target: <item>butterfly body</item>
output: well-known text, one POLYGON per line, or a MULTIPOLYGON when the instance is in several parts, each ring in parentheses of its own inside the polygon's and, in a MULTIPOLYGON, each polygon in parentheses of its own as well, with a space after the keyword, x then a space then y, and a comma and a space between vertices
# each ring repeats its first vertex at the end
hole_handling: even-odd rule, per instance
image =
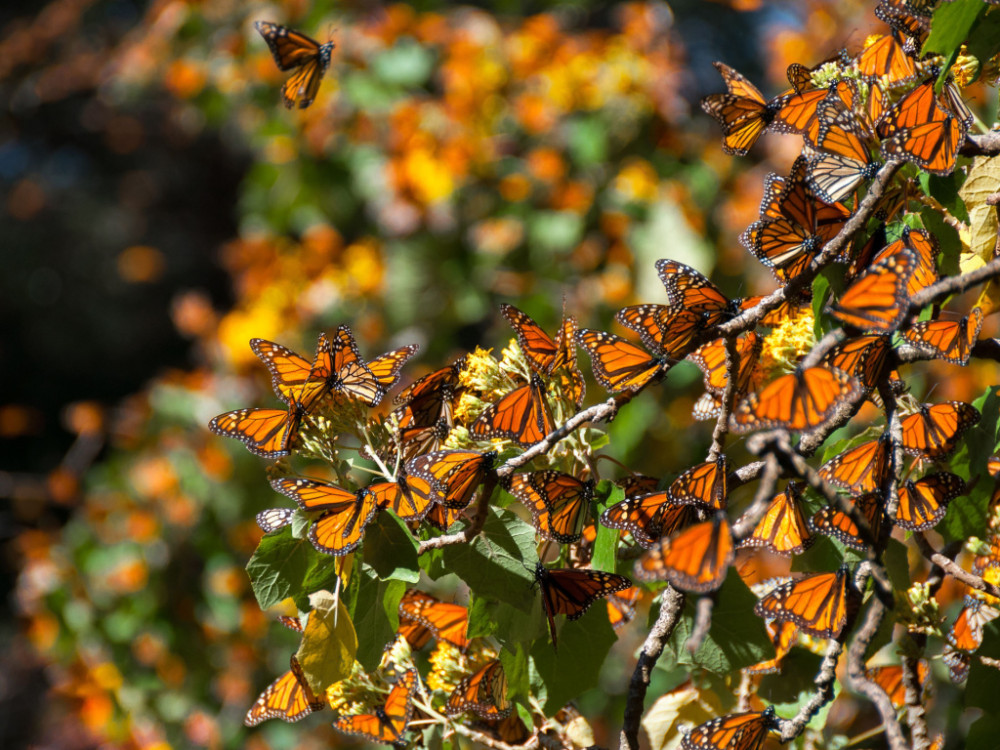
POLYGON ((565 614, 571 621, 581 617, 597 599, 628 589, 633 583, 625 576, 599 571, 583 569, 548 569, 540 561, 535 568, 535 580, 541 590, 543 607, 547 617, 554 648, 557 642, 554 617, 559 614, 565 614))
POLYGON ((417 688, 418 680, 416 669, 410 669, 398 678, 396 683, 388 695, 384 704, 374 708, 373 713, 349 716, 343 716, 334 723, 334 728, 347 734, 359 736, 374 742, 402 747, 406 745, 402 739, 414 711, 413 698, 417 688))
POLYGON ((307 681, 297 658, 293 654, 290 660, 290 670, 273 682, 258 698, 245 717, 244 722, 247 726, 255 726, 269 719, 278 718, 287 722, 297 722, 313 712, 320 710, 326 705, 322 698, 314 694, 307 681))
POLYGON ((330 42, 321 44, 304 34, 284 26, 263 21, 256 21, 255 27, 265 40, 279 69, 283 71, 296 71, 282 87, 282 100, 287 109, 297 105, 301 110, 308 107, 314 100, 322 79, 330 65, 334 43, 330 42))

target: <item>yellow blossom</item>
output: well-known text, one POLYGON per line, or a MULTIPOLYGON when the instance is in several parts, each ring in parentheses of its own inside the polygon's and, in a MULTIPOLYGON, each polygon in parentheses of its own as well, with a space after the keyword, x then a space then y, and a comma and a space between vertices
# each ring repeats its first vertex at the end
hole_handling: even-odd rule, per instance
POLYGON ((794 368, 798 362, 815 344, 814 317, 811 307, 802 306, 785 318, 764 340, 759 361, 760 367, 766 378, 778 372, 787 372, 794 368))

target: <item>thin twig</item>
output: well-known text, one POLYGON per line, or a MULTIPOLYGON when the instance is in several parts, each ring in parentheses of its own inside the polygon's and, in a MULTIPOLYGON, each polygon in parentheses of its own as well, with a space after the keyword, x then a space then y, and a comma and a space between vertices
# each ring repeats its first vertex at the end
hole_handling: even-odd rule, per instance
POLYGON ((691 634, 685 646, 688 652, 693 656, 698 650, 707 636, 711 626, 712 620, 712 613, 715 601, 713 596, 707 595, 699 597, 696 607, 696 612, 693 626, 691 634))
POLYGON ((732 525, 731 530, 735 545, 751 535, 770 505, 775 492, 776 481, 780 473, 780 468, 777 459, 773 453, 768 455, 763 463, 764 467, 758 487, 750 506, 732 525))
POLYGON ((967 136, 960 149, 959 153, 966 156, 991 156, 1000 155, 1000 131, 996 130, 983 134, 971 134, 967 136))
POLYGON ((899 502, 898 487, 900 482, 904 459, 903 439, 901 422, 897 402, 888 377, 888 371, 886 371, 878 384, 878 391, 885 410, 886 420, 891 449, 889 455, 889 466, 881 488, 882 496, 885 500, 884 513, 890 518, 895 518, 899 502))
POLYGON ((930 304, 953 294, 961 293, 983 282, 1000 276, 1000 258, 993 258, 982 266, 961 275, 945 278, 919 291, 910 298, 909 309, 911 313, 916 312, 930 304))
POLYGON ((738 386, 740 358, 738 354, 736 336, 732 336, 724 339, 725 353, 726 385, 721 398, 720 412, 717 418, 713 434, 711 447, 706 461, 710 463, 717 461, 724 451, 725 441, 729 431, 729 420, 733 407, 738 386))
POLYGON ((836 667, 840 656, 843 650, 843 646, 839 641, 831 640, 828 644, 827 649, 814 682, 816 690, 812 697, 803 705, 792 719, 784 719, 778 718, 776 721, 781 743, 786 743, 799 736, 812 718, 821 708, 832 700, 834 696, 833 686, 836 680, 836 667))
POLYGON ((490 499, 497 483, 495 478, 489 475, 480 490, 475 511, 467 527, 453 534, 447 534, 422 541, 418 548, 418 556, 432 549, 441 548, 454 544, 466 543, 472 540, 481 531, 486 519, 490 499))
POLYGON ((994 597, 1000 597, 1000 587, 986 581, 981 577, 963 568, 949 557, 935 550, 922 532, 914 532, 913 537, 925 558, 941 568, 948 574, 970 587, 994 597))
POLYGON ((662 593, 659 616, 647 636, 640 652, 630 681, 620 741, 620 750, 639 750, 639 729, 646 694, 651 678, 652 671, 667 641, 670 637, 678 621, 685 602, 685 595, 669 585, 662 593))

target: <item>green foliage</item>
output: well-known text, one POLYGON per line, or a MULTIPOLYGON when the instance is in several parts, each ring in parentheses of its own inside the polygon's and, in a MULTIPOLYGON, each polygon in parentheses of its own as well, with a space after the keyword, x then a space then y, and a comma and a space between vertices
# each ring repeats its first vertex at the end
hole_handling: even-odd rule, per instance
POLYGON ((418 542, 409 532, 404 523, 392 513, 380 513, 365 531, 364 557, 365 563, 371 566, 381 580, 399 580, 408 583, 416 583, 420 577, 420 569, 417 556, 418 542))
POLYGON ((391 641, 398 626, 398 606, 406 587, 402 581, 397 580, 381 581, 371 565, 356 565, 349 585, 343 595, 358 638, 357 660, 365 671, 371 672, 377 668, 384 652, 385 645, 391 641))

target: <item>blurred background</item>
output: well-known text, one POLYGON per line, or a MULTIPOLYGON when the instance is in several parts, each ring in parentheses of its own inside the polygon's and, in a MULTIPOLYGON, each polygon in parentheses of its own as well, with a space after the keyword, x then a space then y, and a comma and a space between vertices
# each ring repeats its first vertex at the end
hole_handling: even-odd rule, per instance
MULTIPOLYGON (((244 730, 241 718, 258 693, 285 668, 296 639, 256 606, 243 569, 260 536, 253 513, 275 503, 259 458, 206 431, 207 420, 226 409, 274 403, 262 369, 247 344, 260 336, 309 353, 318 331, 350 323, 366 358, 407 342, 422 348, 403 376, 415 377, 478 345, 502 346, 510 335, 497 304, 512 301, 553 331, 564 308, 586 326, 609 329, 614 309, 638 301, 663 301, 653 262, 667 256, 698 267, 733 295, 769 291, 771 276, 738 245, 737 236, 756 217, 764 174, 785 170, 799 151, 798 139, 766 138, 747 159, 724 156, 718 129, 697 107, 698 97, 724 88, 710 61, 725 60, 772 95, 787 88, 783 70, 793 60, 815 65, 844 46, 855 52, 876 26, 868 3, 848 0, 597 3, 495 0, 460 6, 432 0, 411 4, 133 0, 7 0, 0 11, 0 439, 0 747, 329 747, 329 717, 323 712, 298 725, 244 730), (337 48, 313 107, 289 112, 278 101, 282 75, 252 21, 285 22, 337 48)), ((679 368, 654 409, 627 409, 612 426, 612 454, 636 470, 661 476, 680 472, 708 445, 709 427, 690 429, 690 408, 701 391, 698 371, 679 368)), ((617 730, 632 650, 641 636, 642 616, 622 637, 605 688, 582 705, 604 744, 617 730)), ((972 398, 994 374, 970 366, 936 395, 972 398)), ((996 106, 972 88, 966 96, 992 113, 996 106)))

